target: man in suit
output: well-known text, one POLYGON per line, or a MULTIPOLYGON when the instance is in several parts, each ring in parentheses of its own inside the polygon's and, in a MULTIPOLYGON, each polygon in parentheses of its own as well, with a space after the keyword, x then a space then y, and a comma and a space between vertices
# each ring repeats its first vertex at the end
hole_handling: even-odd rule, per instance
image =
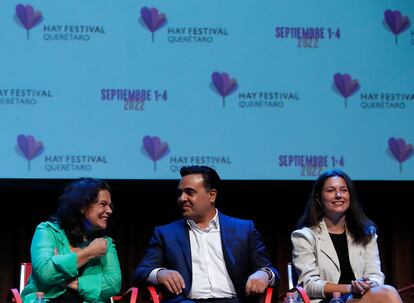
POLYGON ((219 186, 220 178, 215 170, 206 166, 185 166, 180 171, 182 178, 179 183, 178 189, 179 193, 178 203, 184 218, 166 225, 155 228, 152 238, 144 256, 135 271, 134 278, 137 284, 148 283, 162 286, 166 302, 181 302, 234 303, 246 301, 248 297, 262 294, 268 286, 272 286, 279 282, 279 275, 266 254, 261 238, 252 221, 239 219, 227 216, 219 212, 215 206, 219 186))

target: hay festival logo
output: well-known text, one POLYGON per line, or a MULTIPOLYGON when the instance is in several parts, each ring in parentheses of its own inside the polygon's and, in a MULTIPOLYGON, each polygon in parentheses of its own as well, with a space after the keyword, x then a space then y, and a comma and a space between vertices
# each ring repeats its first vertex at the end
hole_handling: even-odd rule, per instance
POLYGON ((156 31, 163 27, 167 24, 167 18, 165 14, 164 13, 160 13, 157 8, 153 8, 143 7, 141 10, 140 14, 139 23, 145 28, 151 32, 151 41, 154 42, 155 38, 154 36, 156 31))
POLYGON ((387 152, 390 157, 391 155, 391 158, 399 163, 399 172, 402 173, 403 169, 402 164, 409 159, 414 155, 413 145, 411 144, 406 143, 404 139, 391 137, 388 141, 388 148, 387 152))
POLYGON ((345 73, 345 74, 336 73, 333 77, 333 89, 337 94, 341 95, 344 99, 345 104, 345 108, 347 108, 348 98, 355 94, 360 88, 360 86, 358 80, 354 79, 352 79, 350 75, 345 73))
POLYGON ((224 72, 223 73, 217 72, 213 72, 211 76, 212 81, 210 86, 213 90, 214 91, 222 97, 222 106, 225 107, 225 98, 237 90, 238 87, 237 80, 233 78, 232 77, 231 79, 229 74, 224 72))
MULTIPOLYGON (((407 110, 414 100, 414 93, 401 91, 399 92, 389 92, 374 90, 372 91, 364 91, 359 93, 359 104, 362 109, 367 110, 407 110)), ((351 75, 346 73, 342 74, 337 72, 333 77, 333 82, 332 87, 333 91, 344 98, 345 108, 347 108, 350 97, 356 94, 361 88, 359 80, 353 79, 351 75)))
POLYGON ((28 161, 28 169, 30 172, 31 168, 31 161, 39 156, 43 153, 45 149, 43 143, 40 141, 36 141, 35 137, 31 135, 27 135, 20 134, 17 138, 17 145, 15 146, 15 150, 17 154, 28 161))
POLYGON ((155 173, 157 169, 157 161, 163 158, 168 154, 170 150, 169 149, 168 143, 164 142, 161 141, 160 137, 154 136, 152 137, 148 135, 143 138, 143 141, 142 150, 145 156, 146 156, 153 161, 153 168, 155 173))
MULTIPOLYGON (((94 37, 105 35, 107 33, 103 25, 68 24, 42 24, 43 38, 46 41, 88 41, 94 37)), ((15 22, 26 30, 26 34, 28 41, 30 37, 30 31, 41 23, 44 19, 41 12, 37 10, 31 5, 17 4, 14 17, 15 22)))
POLYGON ((403 16, 401 12, 397 10, 393 11, 389 9, 384 12, 384 19, 383 23, 386 29, 393 34, 394 34, 394 37, 395 45, 398 45, 398 35, 405 31, 409 28, 410 24, 410 20, 407 16, 403 16))
POLYGON ((43 21, 43 17, 41 12, 40 11, 36 11, 33 6, 29 5, 18 4, 15 9, 16 13, 14 17, 15 21, 26 30, 27 41, 30 37, 30 30, 38 25, 43 21))

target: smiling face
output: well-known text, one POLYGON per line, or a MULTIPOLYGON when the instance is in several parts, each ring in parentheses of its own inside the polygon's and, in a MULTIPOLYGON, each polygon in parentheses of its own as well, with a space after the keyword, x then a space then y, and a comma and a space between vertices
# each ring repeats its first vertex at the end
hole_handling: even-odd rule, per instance
POLYGON ((178 199, 178 203, 185 218, 193 220, 197 223, 203 223, 210 220, 214 217, 215 211, 214 205, 217 192, 215 189, 207 190, 204 185, 203 175, 199 174, 190 174, 183 177, 180 182, 178 188, 179 194, 178 199))
POLYGON ((334 176, 327 179, 326 180, 322 189, 321 196, 321 202, 324 208, 325 216, 332 219, 336 219, 342 217, 348 209, 350 205, 350 195, 348 187, 345 180, 341 177, 337 176, 334 176))
POLYGON ((111 196, 108 190, 100 190, 96 201, 91 203, 83 212, 84 216, 86 220, 85 221, 86 229, 91 231, 106 230, 108 220, 112 213, 112 207, 111 196))

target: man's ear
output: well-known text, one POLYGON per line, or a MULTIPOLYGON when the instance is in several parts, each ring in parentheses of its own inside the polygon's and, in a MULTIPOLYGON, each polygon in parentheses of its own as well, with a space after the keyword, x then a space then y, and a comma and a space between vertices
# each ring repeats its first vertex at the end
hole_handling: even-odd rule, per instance
POLYGON ((217 191, 216 189, 212 189, 209 191, 210 199, 210 203, 213 204, 215 203, 217 195, 217 191))

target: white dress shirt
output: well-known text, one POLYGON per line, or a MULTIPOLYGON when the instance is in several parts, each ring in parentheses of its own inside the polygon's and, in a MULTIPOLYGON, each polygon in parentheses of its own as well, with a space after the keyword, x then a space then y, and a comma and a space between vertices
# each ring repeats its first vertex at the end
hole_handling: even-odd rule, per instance
POLYGON ((225 298, 236 297, 236 291, 227 271, 224 259, 220 231, 219 219, 217 209, 214 218, 209 222, 209 226, 202 230, 199 227, 193 220, 186 220, 190 227, 189 233, 192 259, 192 287, 188 297, 194 299, 217 298, 225 298))

